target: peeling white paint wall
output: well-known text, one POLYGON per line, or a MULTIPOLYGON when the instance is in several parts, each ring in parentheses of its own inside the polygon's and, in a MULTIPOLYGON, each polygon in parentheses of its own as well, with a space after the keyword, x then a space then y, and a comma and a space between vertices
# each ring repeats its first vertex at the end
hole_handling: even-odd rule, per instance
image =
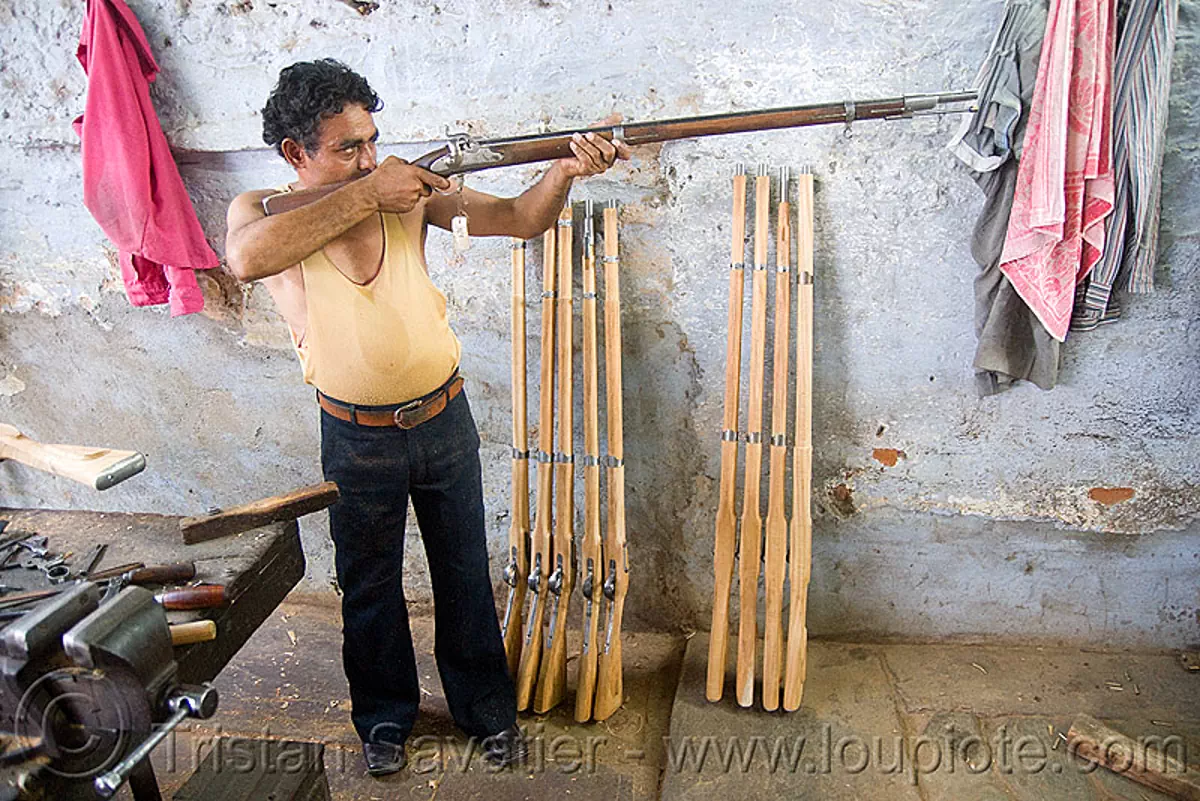
MULTIPOLYGON (((977 189, 942 147, 955 123, 937 118, 708 139, 642 148, 632 163, 579 185, 573 198, 621 201, 627 449, 633 585, 630 615, 685 626, 707 626, 724 366, 730 175, 734 165, 812 166, 817 178, 814 632, 942 636, 967 633, 1171 645, 1200 640, 1197 443, 1200 238, 1196 0, 1183 0, 1165 181, 1159 293, 1129 302, 1125 320, 1067 341, 1060 387, 1048 393, 1027 386, 984 401, 974 396, 970 365, 974 347, 969 232, 982 201, 977 189), (1107 575, 1079 601, 1063 574, 1107 575), (1114 503, 1097 488, 1133 489, 1132 499, 1114 503), (981 605, 974 590, 985 585, 999 594, 981 605), (1134 551, 1138 570, 1121 566, 1134 551)), ((388 2, 366 17, 337 2, 132 0, 163 70, 152 95, 211 243, 222 251, 225 206, 237 191, 288 181, 287 169, 261 142, 258 112, 280 68, 298 59, 334 55, 365 73, 388 104, 377 120, 390 149, 412 156, 450 129, 495 136, 583 125, 617 110, 633 120, 967 87, 1002 15, 1000 0, 853 0, 841 4, 558 2, 388 2)), ((267 293, 215 272, 201 278, 209 306, 204 314, 172 321, 162 309, 131 309, 124 299, 114 252, 81 204, 78 144, 69 123, 83 109, 86 82, 74 55, 84 4, 56 0, 0 6, 0 413, 35 437, 141 448, 151 464, 144 475, 103 495, 0 464, 0 501, 18 504, 192 513, 289 489, 319 479, 315 408, 267 293)), ((447 294, 481 431, 495 573, 499 581, 509 515, 508 248, 502 241, 477 241, 464 260, 435 232, 430 241, 430 269, 447 294)), ((311 586, 324 586, 333 570, 322 519, 304 525, 311 586)), ((538 168, 515 168, 470 179, 481 190, 515 194, 537 177, 538 168)), ((414 598, 428 595, 419 557, 408 577, 414 598)), ((531 288, 541 265, 536 246, 529 254, 531 288)), ((536 353, 538 330, 533 308, 528 352, 536 353)))

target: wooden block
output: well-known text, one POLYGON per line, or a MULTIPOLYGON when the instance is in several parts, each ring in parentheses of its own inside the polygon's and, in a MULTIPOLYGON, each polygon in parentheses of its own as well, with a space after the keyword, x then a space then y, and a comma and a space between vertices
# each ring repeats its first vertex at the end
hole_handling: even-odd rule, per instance
POLYGON ((337 501, 339 496, 337 486, 331 481, 299 489, 287 494, 263 499, 203 516, 182 518, 178 524, 185 544, 193 544, 235 534, 272 523, 288 521, 324 509, 337 501))

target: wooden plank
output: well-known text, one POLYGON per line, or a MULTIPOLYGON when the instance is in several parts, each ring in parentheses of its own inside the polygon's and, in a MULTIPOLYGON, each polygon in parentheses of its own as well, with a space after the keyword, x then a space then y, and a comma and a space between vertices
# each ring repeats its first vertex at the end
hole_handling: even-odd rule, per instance
POLYGON ((292 520, 328 507, 338 500, 338 490, 336 484, 327 481, 281 495, 269 497, 200 517, 185 517, 179 521, 179 529, 186 544, 193 544, 238 533, 270 524, 292 520))
POLYGON ((1102 766, 1120 775, 1166 794, 1181 801, 1200 801, 1200 771, 1190 770, 1187 764, 1171 755, 1165 738, 1159 737, 1134 739, 1106 726, 1088 715, 1079 715, 1071 725, 1068 735, 1068 745, 1072 753, 1102 766))

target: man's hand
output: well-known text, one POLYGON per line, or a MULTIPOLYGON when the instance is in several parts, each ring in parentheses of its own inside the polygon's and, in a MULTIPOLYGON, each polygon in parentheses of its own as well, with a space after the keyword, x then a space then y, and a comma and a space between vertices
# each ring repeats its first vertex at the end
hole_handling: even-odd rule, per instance
POLYGON ((410 164, 394 156, 389 156, 382 162, 364 180, 369 181, 373 198, 379 210, 385 212, 406 213, 410 211, 425 197, 429 197, 434 190, 445 191, 451 187, 450 181, 432 172, 410 164))
MULTIPOLYGON (((557 162, 564 175, 569 178, 585 177, 602 173, 611 167, 617 159, 629 160, 630 154, 628 146, 619 140, 609 141, 593 133, 573 135, 570 146, 575 157, 562 159, 557 162)), ((615 114, 595 123, 593 127, 618 124, 621 120, 621 115, 615 114)))

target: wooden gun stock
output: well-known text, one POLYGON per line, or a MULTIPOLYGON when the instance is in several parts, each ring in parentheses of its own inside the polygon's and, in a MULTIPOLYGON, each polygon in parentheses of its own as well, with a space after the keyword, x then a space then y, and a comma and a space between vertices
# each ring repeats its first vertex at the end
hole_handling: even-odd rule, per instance
POLYGON ((752 706, 755 684, 758 633, 757 626, 758 592, 763 524, 761 513, 762 430, 765 360, 767 285, 766 279, 769 213, 769 178, 762 167, 755 181, 754 271, 752 278, 750 365, 743 503, 738 561, 739 565, 739 620, 736 677, 736 701, 742 707, 752 706))
POLYGON ((813 320, 814 273, 813 254, 814 233, 813 212, 813 176, 806 172, 799 176, 797 198, 798 224, 796 230, 798 268, 796 330, 795 448, 793 454, 793 514, 791 523, 789 569, 790 599, 786 652, 783 704, 784 711, 794 711, 800 707, 807 670, 807 595, 811 572, 812 521, 811 515, 813 320))
POLYGON ((720 463, 719 501, 716 519, 714 546, 714 592, 706 682, 706 699, 719 702, 723 694, 726 674, 730 598, 737 540, 736 483, 738 451, 738 432, 744 293, 745 218, 746 206, 746 177, 740 166, 733 180, 733 195, 724 407, 720 463))
POLYGON ((144 455, 139 452, 59 444, 44 444, 31 439, 11 425, 0 424, 0 459, 7 459, 102 490, 107 489, 142 471, 146 463, 144 455))
POLYGON ((777 212, 776 283, 775 297, 773 390, 769 460, 769 491, 765 541, 764 580, 766 592, 763 659, 763 708, 771 712, 778 708, 783 672, 783 623, 782 610, 788 539, 788 527, 785 506, 787 397, 788 389, 790 302, 790 205, 787 201, 788 171, 785 167, 781 172, 779 200, 777 212))

